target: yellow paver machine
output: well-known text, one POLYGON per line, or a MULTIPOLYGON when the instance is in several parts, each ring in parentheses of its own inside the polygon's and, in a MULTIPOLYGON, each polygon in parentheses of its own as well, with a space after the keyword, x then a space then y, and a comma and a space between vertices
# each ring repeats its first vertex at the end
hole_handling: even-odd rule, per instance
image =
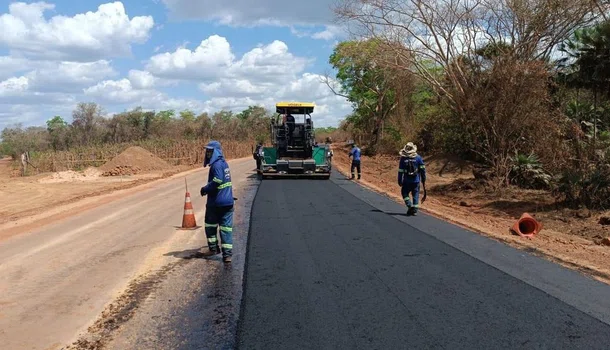
POLYGON ((276 113, 271 122, 271 138, 272 146, 259 148, 254 154, 258 167, 257 172, 261 178, 272 177, 313 177, 329 179, 331 171, 332 153, 328 144, 318 144, 315 140, 315 133, 314 126, 311 116, 315 107, 314 103, 296 102, 277 102, 276 107, 276 113))

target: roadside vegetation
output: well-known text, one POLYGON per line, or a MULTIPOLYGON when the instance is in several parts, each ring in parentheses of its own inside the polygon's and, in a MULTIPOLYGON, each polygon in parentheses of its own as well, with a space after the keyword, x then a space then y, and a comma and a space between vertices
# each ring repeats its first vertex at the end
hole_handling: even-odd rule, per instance
POLYGON ((353 103, 354 113, 343 121, 339 129, 328 133, 335 141, 353 139, 360 144, 365 155, 397 155, 397 151, 409 141, 414 141, 425 156, 442 154, 475 164, 474 177, 495 193, 501 193, 512 187, 543 190, 553 194, 558 203, 572 208, 610 209, 610 22, 607 17, 610 6, 607 2, 560 0, 512 1, 499 0, 489 1, 386 0, 382 1, 342 0, 335 10, 337 18, 349 24, 355 39, 338 43, 329 61, 338 73, 326 81, 334 92, 349 99, 353 103))
POLYGON ((173 110, 149 111, 139 108, 116 114, 111 117, 105 117, 102 107, 94 103, 79 103, 73 112, 71 123, 62 116, 56 116, 48 120, 45 127, 24 127, 17 125, 5 128, 1 135, 0 154, 10 155, 15 160, 14 167, 19 168, 20 153, 29 151, 31 163, 36 167, 28 167, 28 175, 44 172, 52 172, 70 170, 82 170, 91 166, 100 166, 131 146, 140 146, 174 165, 199 165, 203 160, 204 145, 212 138, 222 141, 225 154, 231 158, 251 156, 252 147, 256 141, 267 141, 270 118, 269 112, 261 107, 253 106, 241 112, 222 111, 212 114, 203 113, 196 116, 190 109, 177 112, 173 110))

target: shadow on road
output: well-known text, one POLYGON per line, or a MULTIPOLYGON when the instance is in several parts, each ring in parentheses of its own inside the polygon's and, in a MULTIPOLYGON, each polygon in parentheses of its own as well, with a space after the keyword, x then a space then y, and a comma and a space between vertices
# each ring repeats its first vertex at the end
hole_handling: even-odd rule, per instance
POLYGON ((202 249, 207 247, 208 246, 203 246, 203 247, 195 249, 191 249, 180 251, 175 251, 164 254, 164 256, 172 256, 176 258, 185 259, 187 260, 192 259, 204 259, 209 260, 220 259, 218 255, 216 256, 208 257, 203 254, 202 249))
POLYGON ((373 212, 377 212, 384 213, 389 215, 400 216, 409 216, 405 213, 402 213, 386 212, 376 209, 374 209, 370 211, 373 212))

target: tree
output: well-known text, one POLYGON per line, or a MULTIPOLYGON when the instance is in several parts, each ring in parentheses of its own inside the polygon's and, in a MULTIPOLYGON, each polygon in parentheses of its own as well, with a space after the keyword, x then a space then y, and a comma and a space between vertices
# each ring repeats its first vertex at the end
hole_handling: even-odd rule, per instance
POLYGON ((566 39, 574 29, 592 23, 610 8, 610 2, 600 3, 593 1, 551 0, 517 1, 507 0, 341 0, 335 10, 338 20, 354 24, 359 36, 378 39, 379 49, 390 51, 385 63, 410 71, 428 82, 438 94, 449 100, 457 113, 465 113, 464 97, 470 93, 468 75, 457 62, 465 58, 473 61, 482 58, 476 52, 482 46, 499 43, 506 43, 515 59, 523 61, 548 60, 560 42, 566 39), (439 67, 445 74, 441 78, 433 71, 439 67))
POLYGON ((249 106, 248 108, 244 110, 236 116, 240 119, 244 121, 252 119, 253 120, 262 118, 266 116, 267 116, 268 112, 267 111, 264 107, 260 106, 249 106))
POLYGON ((404 85, 409 79, 404 71, 395 69, 385 64, 390 58, 384 57, 385 51, 379 49, 385 44, 375 38, 364 41, 351 41, 343 42, 336 46, 329 60, 330 64, 337 70, 336 78, 341 88, 336 89, 327 77, 326 82, 330 89, 337 95, 345 97, 353 104, 354 112, 347 120, 357 128, 370 131, 370 153, 375 153, 377 145, 380 140, 380 132, 384 123, 397 106, 399 101, 399 94, 405 93, 404 85))
POLYGON ((549 120, 553 114, 550 108, 548 93, 549 70, 546 65, 556 50, 558 45, 576 29, 594 22, 610 8, 610 3, 593 1, 551 0, 514 1, 505 0, 342 0, 335 10, 339 19, 355 25, 359 35, 378 40, 385 65, 410 72, 428 83, 436 94, 451 110, 449 118, 436 123, 446 125, 455 139, 462 143, 459 148, 466 148, 493 167, 500 182, 507 182, 511 159, 516 151, 528 154, 535 148, 543 148, 557 133, 549 120), (552 137, 536 135, 535 130, 549 130, 552 137))
POLYGON ((76 135, 82 145, 92 144, 95 140, 96 128, 98 120, 102 117, 102 110, 100 106, 95 103, 89 102, 91 103, 79 103, 73 113, 73 121, 72 125, 76 132, 76 135))
POLYGON ((47 126, 47 130, 49 134, 51 142, 51 145, 54 151, 62 149, 65 144, 68 131, 68 123, 60 116, 56 116, 46 122, 47 126))
POLYGON ((180 118, 182 121, 189 122, 194 122, 196 117, 193 111, 187 109, 180 112, 180 118))
POLYGON ((598 119, 597 112, 600 100, 610 101, 610 21, 604 21, 593 26, 580 29, 574 32, 573 36, 562 45, 561 50, 568 56, 558 61, 562 70, 560 73, 561 80, 570 87, 587 89, 593 92, 593 102, 591 115, 593 124, 593 139, 595 144, 597 139, 598 119))

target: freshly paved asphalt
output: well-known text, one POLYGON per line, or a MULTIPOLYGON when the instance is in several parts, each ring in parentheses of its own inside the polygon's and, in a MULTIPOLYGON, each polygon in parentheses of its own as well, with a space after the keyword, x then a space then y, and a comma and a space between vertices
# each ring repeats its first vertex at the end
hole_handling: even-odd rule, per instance
POLYGON ((559 266, 425 215, 414 217, 403 217, 404 208, 385 198, 344 180, 335 174, 331 180, 263 180, 254 201, 251 220, 245 271, 245 288, 242 302, 237 342, 240 349, 383 349, 389 348, 492 349, 534 348, 539 349, 607 349, 610 342, 610 287, 559 266))

